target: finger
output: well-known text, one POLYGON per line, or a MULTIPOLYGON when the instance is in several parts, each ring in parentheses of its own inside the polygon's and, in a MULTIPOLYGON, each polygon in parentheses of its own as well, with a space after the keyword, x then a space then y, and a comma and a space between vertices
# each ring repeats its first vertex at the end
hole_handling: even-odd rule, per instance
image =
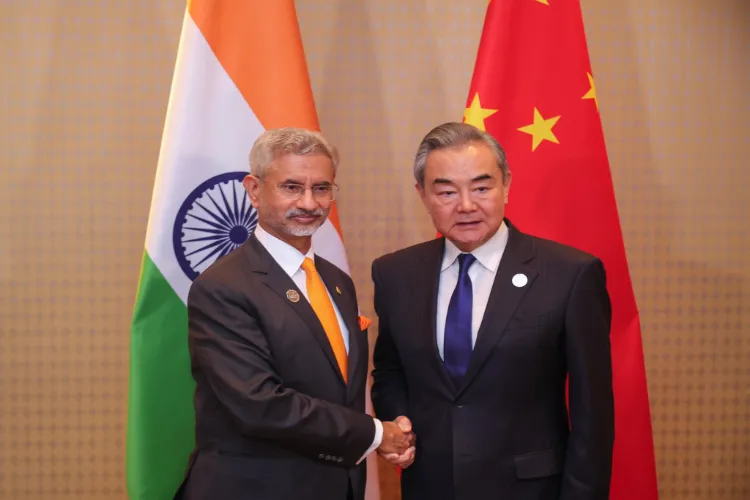
POLYGON ((414 456, 415 448, 411 447, 405 453, 396 459, 395 464, 401 467, 409 466, 414 460, 414 456))
POLYGON ((416 453, 415 448, 411 448, 410 451, 409 458, 408 462, 402 467, 404 468, 408 467, 413 464, 416 457, 416 453))
POLYGON ((410 421, 407 417, 403 416, 398 416, 394 422, 398 425, 401 430, 406 433, 411 432, 412 428, 411 422, 410 421))
POLYGON ((397 457, 398 462, 405 462, 413 458, 413 457, 415 453, 415 448, 413 447, 409 447, 411 448, 406 449, 402 454, 397 457))

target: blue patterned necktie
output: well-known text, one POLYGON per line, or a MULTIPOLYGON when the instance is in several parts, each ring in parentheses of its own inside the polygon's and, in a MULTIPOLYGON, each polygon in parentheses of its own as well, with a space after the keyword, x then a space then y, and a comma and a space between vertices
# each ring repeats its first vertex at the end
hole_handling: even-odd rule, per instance
POLYGON ((458 387, 468 367, 472 351, 472 318, 473 298, 472 281, 468 274, 469 269, 476 259, 472 254, 463 253, 458 256, 459 266, 459 274, 457 284, 450 301, 446 318, 444 340, 444 361, 446 368, 454 383, 458 387))

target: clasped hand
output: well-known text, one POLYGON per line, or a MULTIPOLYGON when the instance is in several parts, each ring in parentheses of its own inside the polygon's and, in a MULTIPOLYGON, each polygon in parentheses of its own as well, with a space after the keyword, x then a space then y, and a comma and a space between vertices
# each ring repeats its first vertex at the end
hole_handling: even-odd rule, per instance
POLYGON ((416 437, 412 430, 412 426, 410 421, 406 416, 401 416, 396 418, 393 422, 382 422, 383 426, 383 437, 378 452, 380 455, 391 463, 402 468, 407 468, 412 464, 415 458, 415 453, 416 437))

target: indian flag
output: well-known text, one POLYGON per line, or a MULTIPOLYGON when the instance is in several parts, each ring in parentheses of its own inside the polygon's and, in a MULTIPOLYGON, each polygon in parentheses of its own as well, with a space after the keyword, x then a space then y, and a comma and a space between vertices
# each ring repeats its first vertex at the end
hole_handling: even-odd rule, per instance
MULTIPOLYGON (((249 170, 248 154, 254 139, 266 129, 284 126, 319 128, 293 0, 193 0, 188 2, 183 24, 152 197, 140 280, 131 328, 129 398, 127 440, 127 488, 131 499, 158 500, 171 498, 181 482, 194 441, 193 382, 188 352, 186 300, 192 281, 215 260, 243 243, 253 230, 258 220, 240 182, 249 170)), ((313 238, 314 251, 349 273, 336 207, 313 238)), ((379 498, 378 476, 374 454, 368 460, 368 499, 379 498)))

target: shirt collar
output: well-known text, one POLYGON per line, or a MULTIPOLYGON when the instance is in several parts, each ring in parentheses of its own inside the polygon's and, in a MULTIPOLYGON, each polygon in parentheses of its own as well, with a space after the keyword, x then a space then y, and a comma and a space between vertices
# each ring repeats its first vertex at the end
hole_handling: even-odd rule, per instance
POLYGON ((306 257, 314 261, 314 253, 311 247, 307 253, 303 254, 298 250, 289 244, 267 232, 258 224, 254 230, 255 236, 258 240, 267 250, 288 276, 292 277, 300 268, 306 257))
MULTIPOLYGON (((508 228, 504 221, 494 235, 486 242, 475 250, 471 252, 480 264, 491 272, 496 272, 508 241, 508 228)), ((461 251, 454 243, 446 239, 444 255, 441 267, 441 272, 446 270, 455 262, 461 251)))

